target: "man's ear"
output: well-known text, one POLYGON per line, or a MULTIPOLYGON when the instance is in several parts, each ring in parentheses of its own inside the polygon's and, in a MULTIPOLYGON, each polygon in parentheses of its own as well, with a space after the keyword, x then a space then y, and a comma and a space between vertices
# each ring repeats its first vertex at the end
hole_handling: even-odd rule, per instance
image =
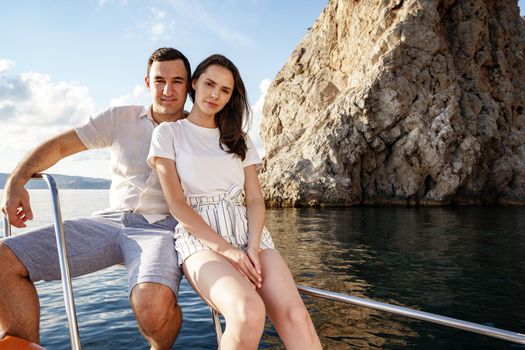
POLYGON ((147 91, 148 90, 150 89, 150 84, 149 77, 146 75, 145 74, 144 80, 147 91))

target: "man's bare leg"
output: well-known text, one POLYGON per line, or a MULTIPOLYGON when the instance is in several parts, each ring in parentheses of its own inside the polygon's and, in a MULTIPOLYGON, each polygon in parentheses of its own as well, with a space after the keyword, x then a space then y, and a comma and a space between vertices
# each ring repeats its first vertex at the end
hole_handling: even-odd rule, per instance
POLYGON ((159 350, 172 349, 174 343, 182 325, 182 313, 172 289, 157 283, 140 283, 132 289, 131 300, 132 307, 140 330, 154 350, 159 350))
POLYGON ((5 245, 0 242, 0 328, 8 335, 16 336, 30 341, 34 343, 39 343, 39 329, 40 307, 37 293, 34 284, 28 279, 28 271, 12 251, 5 245))

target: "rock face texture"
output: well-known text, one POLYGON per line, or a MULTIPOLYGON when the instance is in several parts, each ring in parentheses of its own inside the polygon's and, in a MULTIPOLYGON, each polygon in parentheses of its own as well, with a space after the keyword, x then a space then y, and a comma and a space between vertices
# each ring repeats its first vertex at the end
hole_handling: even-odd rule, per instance
POLYGON ((328 5, 272 83, 266 96, 261 132, 266 152, 260 180, 269 206, 292 206, 386 204, 435 205, 450 204, 525 204, 525 25, 515 0, 330 0, 328 5))

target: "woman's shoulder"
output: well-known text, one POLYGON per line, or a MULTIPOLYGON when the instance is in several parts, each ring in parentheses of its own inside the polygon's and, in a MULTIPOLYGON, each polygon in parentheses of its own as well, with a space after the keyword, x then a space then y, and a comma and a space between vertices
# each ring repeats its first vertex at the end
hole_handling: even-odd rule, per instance
POLYGON ((153 134, 166 139, 174 139, 172 140, 184 139, 183 135, 187 133, 187 129, 182 121, 185 119, 181 119, 176 121, 166 121, 161 123, 156 127, 153 134))
POLYGON ((167 121, 161 122, 158 126, 158 128, 166 129, 170 129, 174 130, 175 129, 179 129, 184 126, 183 125, 182 121, 185 119, 180 119, 176 121, 167 121))
POLYGON ((177 132, 176 125, 175 127, 176 122, 165 121, 163 122, 162 122, 154 128, 153 133, 153 138, 156 139, 168 139, 174 137, 174 136, 177 132))

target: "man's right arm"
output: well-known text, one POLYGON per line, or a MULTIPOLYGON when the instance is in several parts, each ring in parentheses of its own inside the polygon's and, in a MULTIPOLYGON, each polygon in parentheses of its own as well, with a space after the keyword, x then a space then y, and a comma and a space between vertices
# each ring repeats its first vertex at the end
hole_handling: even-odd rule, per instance
POLYGON ((60 160, 68 156, 82 151, 87 149, 78 136, 73 128, 41 144, 31 151, 25 157, 17 166, 8 179, 5 185, 2 201, 2 210, 7 217, 10 224, 16 227, 25 227, 25 221, 33 219, 28 193, 24 186, 33 175, 43 171, 54 165, 60 160))

